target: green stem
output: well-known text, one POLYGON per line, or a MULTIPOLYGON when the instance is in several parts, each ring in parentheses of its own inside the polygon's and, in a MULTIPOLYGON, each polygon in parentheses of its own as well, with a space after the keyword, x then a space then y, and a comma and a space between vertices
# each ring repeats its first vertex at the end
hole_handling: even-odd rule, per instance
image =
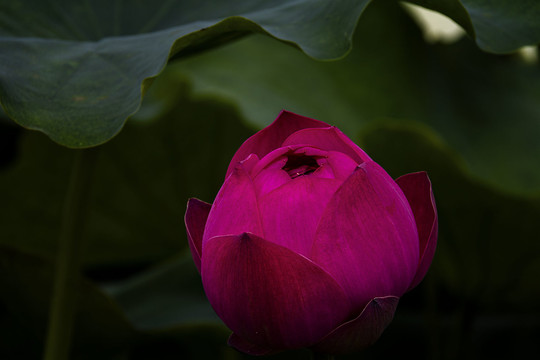
POLYGON ((92 182, 92 175, 95 163, 97 150, 93 149, 73 150, 73 163, 63 209, 62 220, 56 259, 53 289, 49 317, 49 323, 44 355, 44 360, 64 360, 69 358, 71 337, 77 300, 77 291, 76 286, 80 268, 80 252, 83 227, 86 217, 87 204, 89 199, 89 189, 92 182))

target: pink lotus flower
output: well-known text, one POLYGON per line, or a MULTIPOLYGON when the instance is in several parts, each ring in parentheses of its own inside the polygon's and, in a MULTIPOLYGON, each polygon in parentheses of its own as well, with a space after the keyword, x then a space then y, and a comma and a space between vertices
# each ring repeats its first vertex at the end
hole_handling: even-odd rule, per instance
POLYGON ((247 353, 261 355, 288 349, 310 347, 317 351, 329 353, 344 353, 362 349, 376 341, 393 317, 399 298, 421 281, 428 269, 435 251, 438 221, 430 180, 425 172, 410 173, 394 180, 362 150, 336 128, 325 123, 283 110, 274 122, 248 139, 235 154, 229 166, 225 181, 212 205, 190 198, 185 218, 191 252, 209 301, 218 315, 233 332, 229 340, 232 346, 247 353))

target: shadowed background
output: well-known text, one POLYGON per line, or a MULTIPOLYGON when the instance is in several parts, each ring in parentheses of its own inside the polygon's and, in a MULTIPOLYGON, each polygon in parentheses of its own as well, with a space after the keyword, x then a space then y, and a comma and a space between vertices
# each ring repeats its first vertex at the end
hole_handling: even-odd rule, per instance
MULTIPOLYGON (((382 0, 369 5, 358 22, 351 52, 342 59, 330 62, 314 60, 293 47, 263 35, 251 35, 215 49, 186 56, 169 64, 148 90, 140 110, 128 120, 121 133, 98 148, 85 231, 81 237, 83 270, 73 291, 78 296, 72 352, 74 359, 248 359, 225 344, 229 333, 207 303, 194 265, 188 253, 183 217, 188 197, 196 197, 211 203, 221 184, 228 164, 235 150, 249 135, 272 122, 282 108, 338 126, 395 178, 404 173, 426 169, 432 181, 440 219, 438 248, 430 271, 420 286, 402 298, 394 320, 378 342, 363 353, 338 358, 384 359, 395 355, 429 359, 506 358, 538 353, 540 330, 540 163, 540 68, 537 61, 525 61, 519 53, 500 55, 484 52, 467 36, 449 44, 426 42, 416 22, 396 3, 382 0)), ((42 133, 21 129, 2 114, 0 122, 0 184, 2 190, 0 212, 0 359, 37 359, 43 352, 61 211, 70 170, 72 151, 51 141, 42 133)), ((271 356, 275 359, 308 359, 309 352, 303 350, 271 356)))

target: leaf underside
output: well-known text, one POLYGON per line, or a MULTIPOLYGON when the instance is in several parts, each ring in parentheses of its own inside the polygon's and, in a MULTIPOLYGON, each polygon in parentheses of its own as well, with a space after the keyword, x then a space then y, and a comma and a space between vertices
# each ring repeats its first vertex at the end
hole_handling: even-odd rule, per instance
MULTIPOLYGON (((311 57, 322 59, 340 58, 349 51, 353 32, 357 22, 370 0, 336 2, 328 0, 308 1, 236 1, 232 3, 214 0, 200 1, 155 1, 147 0, 127 4, 121 1, 76 1, 58 0, 43 2, 35 0, 0 2, 0 102, 10 118, 24 127, 41 131, 61 145, 76 148, 95 146, 108 141, 120 131, 128 118, 138 111, 142 97, 155 76, 161 72, 172 57, 179 58, 220 45, 249 33, 264 33, 298 47, 311 57)), ((417 0, 412 2, 442 12, 462 26, 483 50, 493 52, 510 52, 522 46, 540 42, 540 3, 534 0, 511 1, 459 0, 417 0)), ((371 36, 369 31, 358 36, 371 36)))

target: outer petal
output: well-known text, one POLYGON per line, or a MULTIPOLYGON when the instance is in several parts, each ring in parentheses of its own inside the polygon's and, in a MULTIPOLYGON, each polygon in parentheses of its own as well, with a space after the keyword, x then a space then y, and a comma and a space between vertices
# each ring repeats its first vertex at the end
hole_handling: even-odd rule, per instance
POLYGON ((347 318, 351 310, 351 305, 344 291, 328 273, 306 258, 278 245, 274 244, 252 234, 245 233, 237 236, 214 237, 203 243, 202 274, 202 282, 209 301, 218 315, 232 331, 247 342, 261 347, 279 350, 311 346, 347 318))
POLYGON ((271 151, 280 147, 284 140, 291 134, 299 130, 306 128, 311 128, 328 127, 329 125, 323 122, 296 114, 285 110, 282 110, 274 122, 268 126, 247 139, 237 151, 233 157, 227 171, 226 178, 231 173, 238 162, 246 158, 249 154, 253 153, 262 158, 271 151))
POLYGON ((342 182, 334 179, 318 178, 311 176, 301 176, 290 181, 259 199, 263 229, 265 239, 288 248, 304 256, 309 256, 318 222, 326 206, 342 182))
POLYGON ((262 236, 262 231, 257 200, 252 180, 244 167, 243 163, 238 163, 235 169, 227 179, 218 193, 208 217, 203 237, 203 243, 212 237, 216 236, 234 234, 240 234, 244 232, 250 232, 262 236))
POLYGON ((417 272, 409 288, 411 289, 418 285, 424 277, 432 261, 436 247, 438 231, 438 220, 435 202, 432 190, 431 182, 426 172, 418 172, 404 175, 395 180, 401 188, 408 200, 414 215, 419 235, 419 242, 420 258, 417 272))
POLYGON ((392 320, 399 301, 399 297, 390 296, 375 298, 369 302, 358 317, 341 325, 329 334, 318 344, 313 349, 319 352, 333 354, 340 354, 360 351, 370 346, 380 337, 382 333, 392 320))
POLYGON ((330 201, 319 223, 312 252, 311 259, 331 274, 343 287, 359 311, 374 297, 393 295, 400 296, 406 291, 416 272, 419 256, 417 231, 412 212, 406 199, 399 187, 380 166, 373 162, 366 162, 359 166, 355 172, 341 186, 330 201))
POLYGON ((199 272, 201 268, 202 242, 205 225, 212 205, 195 198, 191 198, 188 202, 186 213, 184 218, 186 227, 190 250, 195 264, 199 272))
POLYGON ((309 144, 309 146, 317 147, 327 151, 336 151, 344 153, 354 160, 359 164, 365 161, 372 161, 370 157, 359 147, 336 127, 328 127, 326 128, 312 128, 300 130, 292 134, 284 141, 282 146, 287 146, 301 144, 309 144))

